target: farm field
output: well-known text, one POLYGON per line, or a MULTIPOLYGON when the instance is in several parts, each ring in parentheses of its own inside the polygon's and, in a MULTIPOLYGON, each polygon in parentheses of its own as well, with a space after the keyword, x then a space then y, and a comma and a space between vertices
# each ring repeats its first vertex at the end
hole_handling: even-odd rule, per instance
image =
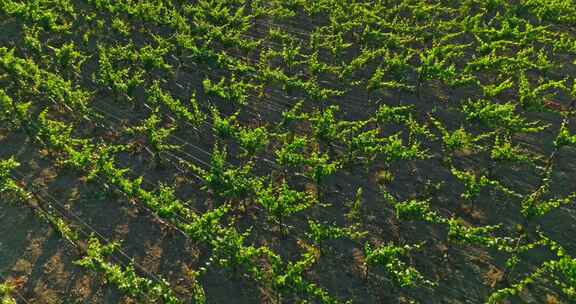
POLYGON ((386 1, 307 0, 0 0, 0 303, 240 303, 450 303, 576 303, 576 0, 408 0, 386 1))

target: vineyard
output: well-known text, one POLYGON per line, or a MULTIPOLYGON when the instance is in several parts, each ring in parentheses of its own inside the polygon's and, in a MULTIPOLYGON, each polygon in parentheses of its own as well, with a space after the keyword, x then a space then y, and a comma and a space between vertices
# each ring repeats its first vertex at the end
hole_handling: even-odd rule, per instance
POLYGON ((0 303, 34 303, 343 303, 576 303, 576 0, 409 0, 387 1, 305 0, 0 0, 0 303))

